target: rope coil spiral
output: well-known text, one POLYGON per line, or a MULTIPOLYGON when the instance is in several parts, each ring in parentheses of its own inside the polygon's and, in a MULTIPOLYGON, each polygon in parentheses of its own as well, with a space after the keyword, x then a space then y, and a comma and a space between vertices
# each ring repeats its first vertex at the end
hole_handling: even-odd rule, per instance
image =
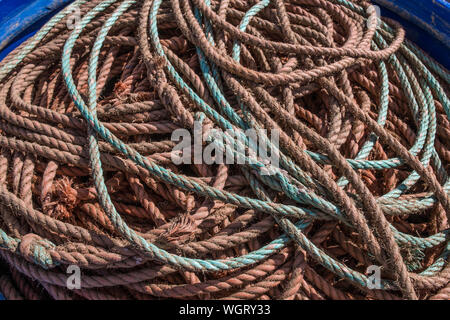
MULTIPOLYGON (((13 51, 0 64, 0 256, 12 272, 0 278, 0 291, 9 299, 285 299, 289 300, 350 299, 449 299, 449 250, 450 180, 447 173, 450 162, 450 73, 407 40, 401 26, 393 20, 379 19, 368 0, 344 0, 77 0, 50 20, 35 36, 13 51), (250 128, 279 132, 279 147, 264 139, 270 152, 278 149, 280 168, 265 176, 261 159, 245 165, 195 163, 176 166, 171 157, 176 144, 170 137, 180 127, 193 132, 198 121, 206 135, 214 129, 231 130, 239 134, 250 128), (68 290, 66 269, 72 264, 81 268, 81 289, 68 290), (372 288, 369 266, 381 267, 380 287, 372 288), (81 11, 80 21, 70 30, 66 26, 74 7, 81 11)), ((246 139, 245 152, 252 148, 246 139)))

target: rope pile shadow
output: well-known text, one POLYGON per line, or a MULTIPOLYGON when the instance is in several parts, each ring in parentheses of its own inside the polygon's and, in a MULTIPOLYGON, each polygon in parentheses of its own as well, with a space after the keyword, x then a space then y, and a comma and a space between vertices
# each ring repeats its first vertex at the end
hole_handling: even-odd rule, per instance
MULTIPOLYGON (((78 0, 55 16, 32 38, 8 55, 0 64, 0 255, 11 271, 0 278, 0 290, 8 299, 316 299, 450 299, 449 239, 450 189, 450 105, 448 97, 450 73, 405 39, 402 27, 392 20, 380 19, 368 1, 330 0, 141 0, 78 0), (259 158, 247 164, 174 164, 171 157, 177 142, 170 139, 176 128, 194 131, 196 121, 201 124, 205 147, 213 129, 232 130, 239 135, 249 128, 268 130, 263 142, 271 154, 279 150, 279 166, 268 176, 266 164, 259 158), (80 289, 68 289, 68 267, 75 265, 81 269, 80 289), (70 29, 67 21, 71 20, 78 7, 81 19, 70 29), (269 135, 279 131, 279 146, 272 144, 269 135), (380 269, 380 282, 369 272, 380 269)), ((254 147, 244 137, 244 157, 254 147)))

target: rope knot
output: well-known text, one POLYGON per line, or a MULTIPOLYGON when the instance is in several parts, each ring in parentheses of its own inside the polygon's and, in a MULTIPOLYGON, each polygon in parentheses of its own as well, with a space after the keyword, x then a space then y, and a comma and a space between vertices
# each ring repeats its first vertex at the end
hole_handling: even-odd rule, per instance
POLYGON ((24 236, 21 241, 18 249, 21 255, 27 260, 34 263, 39 265, 45 269, 55 266, 55 264, 48 250, 55 248, 55 245, 49 241, 41 238, 41 237, 35 234, 29 233, 24 236))

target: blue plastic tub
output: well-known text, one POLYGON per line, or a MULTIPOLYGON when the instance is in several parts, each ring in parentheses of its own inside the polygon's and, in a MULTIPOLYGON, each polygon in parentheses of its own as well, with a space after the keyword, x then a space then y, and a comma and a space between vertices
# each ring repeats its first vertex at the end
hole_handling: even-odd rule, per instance
POLYGON ((47 21, 62 8, 74 0, 0 0, 0 60, 4 58, 7 54, 21 43, 30 37, 47 21))
POLYGON ((414 42, 448 69, 450 69, 450 59, 449 55, 450 49, 450 2, 446 0, 373 0, 373 2, 381 7, 382 15, 396 20, 402 23, 406 30, 408 39, 414 42))
MULTIPOLYGON (((418 45, 448 69, 450 69, 450 59, 449 55, 450 45, 450 3, 446 0, 372 0, 375 4, 379 5, 383 16, 389 17, 401 22, 407 32, 407 37, 418 45)), ((55 14, 74 0, 0 0, 0 60, 21 43, 30 37, 55 14)), ((0 292, 0 301, 4 299, 0 292)))

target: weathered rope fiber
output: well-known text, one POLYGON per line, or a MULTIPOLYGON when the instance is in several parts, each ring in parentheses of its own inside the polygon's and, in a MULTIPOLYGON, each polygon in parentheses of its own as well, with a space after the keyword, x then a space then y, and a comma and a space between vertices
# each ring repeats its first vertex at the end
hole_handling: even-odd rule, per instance
MULTIPOLYGON (((406 39, 402 28, 394 21, 379 19, 368 1, 326 0, 167 0, 78 0, 59 13, 36 34, 0 62, 0 255, 12 272, 0 278, 0 292, 10 299, 304 299, 449 299, 449 252, 450 180, 447 173, 450 162, 450 132, 449 73, 406 39), (279 132, 279 147, 264 139, 269 151, 279 150, 279 169, 266 176, 260 158, 250 164, 174 164, 171 156, 175 146, 170 134, 181 127, 193 132, 198 120, 208 140, 213 129, 232 130, 239 134, 250 128, 279 132), (81 289, 68 290, 66 269, 72 264, 81 268, 81 289), (374 289, 366 268, 381 266, 381 286, 374 289), (74 7, 80 8, 81 18, 72 31, 66 26, 74 7)), ((252 148, 245 140, 244 152, 252 148)))

